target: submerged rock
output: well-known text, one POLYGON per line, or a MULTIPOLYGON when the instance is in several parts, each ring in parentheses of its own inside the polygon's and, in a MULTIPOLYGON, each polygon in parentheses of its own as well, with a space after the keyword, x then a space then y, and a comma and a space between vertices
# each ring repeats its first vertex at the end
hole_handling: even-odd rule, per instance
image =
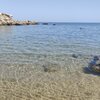
POLYGON ((47 63, 42 66, 45 73, 46 72, 55 72, 60 70, 61 68, 58 64, 54 63, 47 63))
POLYGON ((12 15, 7 14, 3 13, 0 13, 0 25, 33 25, 38 23, 34 21, 28 21, 30 20, 24 21, 20 21, 14 20, 12 15))
POLYGON ((82 54, 72 54, 72 57, 75 58, 79 58, 83 56, 82 54))
POLYGON ((72 54, 73 59, 74 58, 78 58, 78 55, 74 54, 72 54))

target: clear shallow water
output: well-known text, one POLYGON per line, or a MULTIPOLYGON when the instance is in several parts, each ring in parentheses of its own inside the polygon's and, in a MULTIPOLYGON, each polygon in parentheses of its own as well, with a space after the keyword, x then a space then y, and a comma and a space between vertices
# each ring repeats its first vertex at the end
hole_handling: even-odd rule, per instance
POLYGON ((64 57, 68 55, 74 54, 91 55, 100 55, 100 24, 70 24, 66 23, 68 24, 63 23, 65 24, 61 24, 51 25, 53 24, 48 25, 44 25, 40 24, 41 25, 27 26, 0 26, 0 63, 32 63, 37 62, 41 60, 48 59, 48 57, 53 60, 56 57, 60 58, 64 57))

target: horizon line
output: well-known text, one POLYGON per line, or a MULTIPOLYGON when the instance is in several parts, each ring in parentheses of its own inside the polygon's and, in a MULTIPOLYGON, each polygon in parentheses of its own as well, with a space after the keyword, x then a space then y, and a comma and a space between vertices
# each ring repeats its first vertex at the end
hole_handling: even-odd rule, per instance
POLYGON ((100 22, 69 22, 57 21, 36 21, 39 23, 96 23, 100 24, 100 22))

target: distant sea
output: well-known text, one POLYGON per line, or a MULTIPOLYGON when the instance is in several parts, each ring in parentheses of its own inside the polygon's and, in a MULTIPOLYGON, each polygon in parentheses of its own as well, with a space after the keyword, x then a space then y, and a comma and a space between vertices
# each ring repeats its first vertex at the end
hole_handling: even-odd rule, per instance
POLYGON ((48 57, 52 59, 52 60, 58 57, 59 58, 70 56, 73 54, 80 55, 84 55, 88 56, 93 55, 100 55, 100 24, 98 23, 49 23, 46 25, 42 23, 37 24, 39 25, 20 26, 0 26, 0 63, 33 63, 37 61, 37 62, 41 60, 47 60, 48 57))

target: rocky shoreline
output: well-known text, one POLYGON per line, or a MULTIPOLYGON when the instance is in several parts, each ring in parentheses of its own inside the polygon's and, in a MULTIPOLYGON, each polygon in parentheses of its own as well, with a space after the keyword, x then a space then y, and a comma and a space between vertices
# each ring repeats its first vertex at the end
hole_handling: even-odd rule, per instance
POLYGON ((5 13, 0 13, 0 25, 34 25, 38 23, 34 21, 31 21, 27 20, 25 21, 20 21, 13 19, 13 16, 5 13))

